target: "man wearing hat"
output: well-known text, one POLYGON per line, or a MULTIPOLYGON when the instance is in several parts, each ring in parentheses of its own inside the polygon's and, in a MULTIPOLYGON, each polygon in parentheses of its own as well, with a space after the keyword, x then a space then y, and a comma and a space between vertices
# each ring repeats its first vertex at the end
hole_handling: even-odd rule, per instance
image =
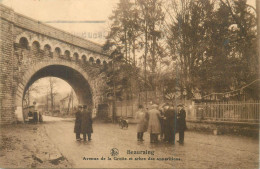
POLYGON ((150 142, 153 143, 157 143, 158 141, 158 136, 161 132, 160 117, 161 119, 160 111, 158 110, 158 106, 157 104, 153 104, 152 107, 152 109, 148 111, 149 117, 148 128, 147 130, 150 134, 150 142))
POLYGON ((184 105, 182 104, 180 104, 177 106, 179 111, 177 118, 177 120, 179 135, 179 141, 177 141, 181 144, 185 143, 184 142, 184 132, 186 128, 186 111, 184 109, 184 105))
POLYGON ((74 133, 76 133, 76 140, 79 141, 81 140, 80 136, 81 128, 81 124, 82 118, 81 120, 82 116, 82 109, 83 109, 82 105, 79 105, 78 108, 78 110, 75 114, 76 119, 75 120, 74 133))
POLYGON ((93 133, 92 122, 91 111, 88 111, 87 109, 87 105, 83 105, 82 119, 81 124, 81 133, 83 134, 83 138, 85 142, 86 140, 86 133, 88 136, 88 141, 92 140, 91 139, 91 133, 93 133))
POLYGON ((175 138, 176 128, 176 124, 177 118, 176 120, 177 114, 176 108, 172 105, 171 104, 165 113, 165 141, 169 143, 175 144, 175 138))

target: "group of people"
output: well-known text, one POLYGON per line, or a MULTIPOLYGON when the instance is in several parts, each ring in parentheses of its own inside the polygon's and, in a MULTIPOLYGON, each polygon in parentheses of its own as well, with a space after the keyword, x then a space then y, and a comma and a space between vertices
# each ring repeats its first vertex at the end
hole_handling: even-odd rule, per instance
POLYGON ((82 139, 80 136, 80 134, 83 134, 83 141, 86 141, 86 136, 88 136, 88 141, 91 141, 91 134, 93 133, 92 122, 92 117, 91 110, 90 112, 87 108, 87 105, 80 105, 78 106, 78 110, 75 114, 76 118, 75 121, 74 132, 76 135, 76 139, 77 141, 81 141, 82 139))
POLYGON ((151 134, 150 135, 150 143, 154 143, 158 142, 158 138, 160 134, 161 141, 162 140, 169 143, 175 143, 175 135, 178 131, 179 135, 179 140, 177 141, 181 144, 185 143, 184 142, 184 132, 186 128, 186 113, 182 104, 179 104, 177 107, 173 105, 166 104, 159 109, 157 104, 153 104, 150 110, 146 109, 145 111, 142 105, 139 105, 139 109, 137 113, 136 112, 137 126, 137 137, 138 141, 144 141, 143 139, 143 135, 146 131, 151 134))

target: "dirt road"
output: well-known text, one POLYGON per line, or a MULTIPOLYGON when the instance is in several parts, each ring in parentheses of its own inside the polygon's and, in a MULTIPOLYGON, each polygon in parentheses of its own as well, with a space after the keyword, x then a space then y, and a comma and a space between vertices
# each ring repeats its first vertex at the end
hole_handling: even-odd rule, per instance
MULTIPOLYGON (((183 146, 178 144, 172 145, 164 143, 154 144, 149 144, 149 135, 145 133, 144 142, 138 142, 136 139, 136 125, 130 125, 128 130, 123 130, 114 124, 94 123, 93 127, 94 129, 93 140, 89 142, 79 142, 75 141, 75 135, 73 132, 73 122, 67 122, 61 121, 59 122, 53 122, 45 125, 47 134, 52 141, 58 148, 61 153, 72 163, 74 167, 87 168, 155 168, 258 168, 259 150, 258 151, 259 144, 258 140, 250 138, 234 136, 218 136, 199 133, 189 132, 185 132, 185 143, 183 146), (154 155, 148 154, 127 154, 127 150, 134 151, 154 151, 154 155), (115 159, 110 153, 112 148, 117 148, 119 152, 115 159), (101 161, 102 157, 107 159, 101 161), (133 160, 129 160, 129 158, 133 158, 133 160), (154 157, 154 161, 150 159, 154 157)), ((176 138, 178 138, 178 134, 176 134, 176 138)))
MULTIPOLYGON (((131 124, 127 130, 122 130, 115 124, 95 122, 93 125, 94 131, 91 142, 79 142, 75 141, 75 135, 73 132, 74 124, 73 119, 68 119, 49 117, 45 117, 45 122, 42 124, 31 125, 25 124, 1 126, 0 168, 63 168, 106 168, 259 168, 259 140, 251 138, 239 136, 228 136, 222 135, 216 136, 210 134, 186 131, 185 136, 185 145, 180 145, 177 143, 174 145, 164 143, 150 144, 149 139, 149 135, 145 133, 144 138, 145 142, 138 142, 136 138, 136 126, 131 124), (111 155, 112 148, 114 150, 111 155)), ((178 134, 176 134, 176 139, 178 138, 178 134)))

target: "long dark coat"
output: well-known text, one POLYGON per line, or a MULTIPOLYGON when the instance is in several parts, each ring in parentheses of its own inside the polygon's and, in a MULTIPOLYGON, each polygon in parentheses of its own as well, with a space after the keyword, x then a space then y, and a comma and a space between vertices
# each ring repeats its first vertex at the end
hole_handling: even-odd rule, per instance
POLYGON ((81 129, 81 133, 84 134, 89 133, 93 133, 92 122, 91 112, 89 111, 84 110, 82 113, 81 129))
POLYGON ((75 120, 74 133, 80 133, 81 131, 81 125, 82 113, 79 111, 78 110, 75 114, 76 119, 75 120))
POLYGON ((177 123, 177 114, 176 110, 172 109, 168 109, 165 113, 165 115, 164 115, 166 118, 164 122, 165 124, 164 123, 165 129, 165 133, 169 133, 168 134, 173 132, 175 131, 177 126, 176 127, 177 123))
POLYGON ((186 111, 183 109, 181 109, 179 114, 178 115, 178 129, 179 131, 183 131, 186 130, 186 111))
POLYGON ((33 116, 34 122, 38 122, 38 114, 36 110, 33 114, 33 116))

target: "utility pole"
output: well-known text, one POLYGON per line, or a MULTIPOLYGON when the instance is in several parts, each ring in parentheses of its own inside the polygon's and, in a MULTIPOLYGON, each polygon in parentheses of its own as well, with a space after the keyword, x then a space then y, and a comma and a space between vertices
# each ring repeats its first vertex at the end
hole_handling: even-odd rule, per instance
POLYGON ((116 102, 115 104, 116 100, 116 96, 115 85, 115 63, 114 56, 113 54, 112 67, 113 75, 112 73, 113 78, 112 76, 113 80, 113 93, 112 108, 112 122, 115 123, 116 121, 116 102))

